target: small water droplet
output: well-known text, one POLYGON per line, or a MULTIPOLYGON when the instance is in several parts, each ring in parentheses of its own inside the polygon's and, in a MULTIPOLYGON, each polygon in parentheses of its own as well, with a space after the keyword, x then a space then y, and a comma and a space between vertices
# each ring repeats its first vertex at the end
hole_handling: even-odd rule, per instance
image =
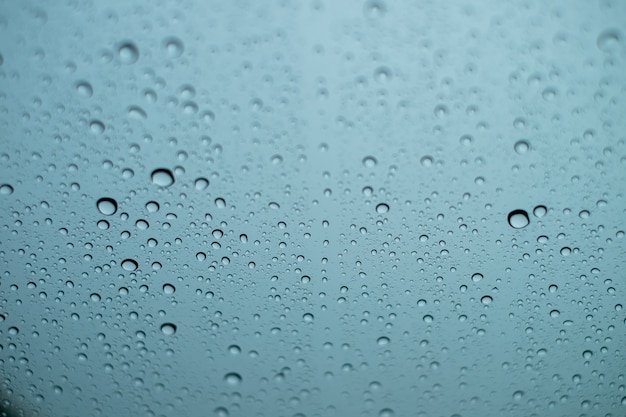
POLYGON ((385 203, 381 203, 376 206, 376 212, 380 214, 384 214, 388 212, 389 210, 389 206, 385 203))
POLYGON ((124 64, 132 64, 138 61, 139 55, 139 51, 135 44, 129 41, 121 42, 117 48, 119 61, 124 64))
POLYGON ((177 326, 175 324, 171 323, 165 323, 161 325, 160 329, 162 333, 168 336, 173 335, 175 334, 177 330, 177 326))
POLYGON ((522 154, 526 153, 530 148, 530 144, 528 141, 524 140, 519 140, 514 144, 514 148, 515 152, 521 155, 522 154))
POLYGON ((478 282, 482 280, 483 278, 483 274, 479 273, 474 273, 471 277, 472 281, 474 282, 478 282))
POLYGON ((184 50, 184 44, 179 38, 171 36, 164 39, 163 42, 163 47, 167 55, 171 58, 178 58, 183 54, 184 50))
POLYGON ((92 133, 97 134, 101 134, 105 131, 105 127, 104 125, 101 121, 97 120, 92 120, 90 123, 90 129, 92 133))
POLYGON ((542 205, 538 205, 533 209, 533 213, 535 216, 536 217, 540 218, 546 215, 547 213, 547 209, 546 207, 542 205))
POLYGON ((376 166, 377 164, 377 160, 375 157, 371 156, 367 156, 363 158, 362 163, 366 168, 372 168, 376 166))
POLYGON ((118 209, 118 203, 113 199, 108 197, 104 197, 99 199, 96 204, 98 209, 100 213, 107 216, 112 215, 116 213, 118 209))
POLYGON ((127 111, 128 116, 133 119, 139 120, 143 120, 147 118, 147 114, 144 109, 138 106, 130 106, 127 111))
POLYGON ((523 210, 519 209, 511 211, 508 215, 508 222, 510 226, 516 229, 520 229, 526 227, 529 223, 529 218, 527 212, 523 210))
POLYGON ((231 345, 228 348, 229 353, 233 355, 237 355, 241 353, 241 348, 237 345, 233 345, 235 344, 231 345))
POLYGON ((524 394, 524 392, 520 390, 513 392, 513 399, 516 401, 520 401, 522 398, 524 394))
POLYGON ((432 166, 433 162, 433 158, 432 157, 427 155, 427 156, 422 157, 420 160, 420 164, 425 167, 429 167, 432 166))
POLYGON ((80 96, 85 97, 91 97, 93 94, 93 89, 90 83, 86 81, 78 81, 75 86, 77 92, 80 96))
POLYGON ((161 187, 169 187, 175 182, 173 173, 168 169, 160 168, 154 170, 151 175, 151 179, 154 184, 161 187))
POLYGON ((130 259, 126 259, 122 261, 121 265, 124 270, 129 271, 133 271, 137 270, 138 266, 138 263, 134 260, 130 259))

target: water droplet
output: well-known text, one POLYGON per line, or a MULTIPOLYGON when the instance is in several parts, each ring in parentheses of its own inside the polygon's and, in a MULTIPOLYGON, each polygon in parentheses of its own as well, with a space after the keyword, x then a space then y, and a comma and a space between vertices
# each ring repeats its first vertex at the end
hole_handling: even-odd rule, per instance
POLYGON ((105 131, 105 127, 104 125, 101 121, 97 120, 94 120, 90 122, 90 129, 92 133, 97 134, 101 134, 105 131))
POLYGON ((391 409, 389 408, 385 408, 379 411, 379 417, 393 417, 395 416, 395 412, 391 409))
POLYGON ((147 114, 144 109, 138 106, 130 106, 127 111, 128 116, 133 119, 139 120, 143 120, 147 118, 147 114))
POLYGON ((384 203, 381 203, 376 206, 376 212, 379 214, 384 214, 388 212, 389 211, 389 207, 388 205, 384 203))
POLYGON ((563 247, 562 249, 561 247, 560 254, 563 256, 569 256, 571 253, 571 248, 567 247, 563 247))
POLYGON ((133 271, 137 270, 138 266, 138 263, 134 260, 130 259, 126 259, 122 261, 121 265, 124 270, 129 271, 133 271))
POLYGON ((3 184, 1 185, 0 186, 0 195, 9 195, 13 193, 14 192, 14 188, 11 185, 7 184, 3 184))
POLYGON ((519 209, 518 210, 514 210, 509 213, 508 218, 508 222, 510 226, 516 229, 520 229, 526 227, 529 223, 529 218, 527 212, 523 210, 519 209))
POLYGON ((268 204, 269 208, 276 210, 280 209, 280 205, 278 203, 274 202, 271 202, 268 204))
POLYGON ((623 38, 621 32, 616 29, 611 28, 603 31, 599 35, 597 39, 597 45, 599 49, 605 52, 611 52, 618 48, 623 38))
POLYGON ((428 314, 423 316, 423 321, 426 323, 432 323, 433 321, 433 316, 428 314))
POLYGON ((533 213, 536 217, 540 218, 546 215, 547 213, 547 209, 546 207, 542 205, 538 205, 533 209, 533 213))
POLYGON ((154 201, 149 201, 151 202, 146 203, 146 209, 149 213, 153 213, 158 211, 160 208, 159 204, 158 203, 154 201))
POLYGON ((176 290, 174 286, 170 284, 164 284, 162 288, 163 288, 163 292, 167 295, 169 295, 173 294, 176 290))
POLYGON ((230 345, 228 348, 229 353, 233 355, 237 355, 241 353, 241 348, 237 345, 230 345))
POLYGON ((163 47, 168 57, 173 58, 178 58, 183 54, 184 50, 184 44, 179 38, 171 36, 173 37, 168 37, 163 40, 163 47))
POLYGON ((481 298, 481 303, 485 305, 488 305, 492 303, 493 299, 491 296, 487 295, 486 295, 481 298))
POLYGON ((594 353, 590 350, 585 350, 582 355, 584 359, 588 360, 592 358, 593 354, 594 353))
POLYGON ((303 275, 301 278, 301 282, 306 284, 310 282, 310 277, 307 275, 303 275))
POLYGON ((524 392, 520 390, 513 392, 513 399, 516 401, 520 401, 522 398, 524 394, 524 392))
POLYGON ((482 280, 483 278, 483 274, 479 273, 474 273, 471 277, 472 281, 474 282, 478 282, 482 280))
POLYGON ((392 72, 391 71, 388 67, 382 66, 383 67, 378 67, 374 72, 374 79, 378 82, 382 83, 390 81, 392 76, 392 72))
POLYGON ((75 87, 78 94, 83 97, 91 97, 93 94, 93 89, 90 83, 86 81, 80 81, 76 83, 75 87))
POLYGON ((590 217, 590 212, 586 210, 583 210, 579 212, 579 217, 582 219, 586 219, 590 217))
POLYGON ((214 204, 215 204, 217 208, 222 209, 226 207, 226 203, 224 199, 222 198, 217 198, 214 200, 214 204))
POLYGON ((198 177, 194 182, 195 189, 201 191, 206 189, 209 185, 209 180, 203 177, 198 177))
POLYGON ((551 311, 550 312, 550 317, 555 318, 559 317, 560 313, 560 311, 555 309, 551 311))
POLYGON ((282 156, 278 155, 273 155, 270 160, 272 164, 277 165, 283 162, 283 160, 282 156))
POLYGON ((524 140, 519 140, 514 144, 514 148, 515 152, 521 155, 522 154, 526 153, 530 148, 530 144, 528 141, 524 140))
POLYGON ((553 284, 549 286, 549 289, 548 287, 550 293, 554 293, 558 290, 558 286, 554 284, 553 284))
POLYGON ((382 336, 377 339, 377 344, 381 346, 384 346, 390 343, 390 339, 387 337, 386 336, 382 336))
POLYGON ((131 64, 136 63, 139 57, 139 53, 138 49, 135 44, 129 41, 126 41, 121 43, 118 47, 118 57, 121 63, 126 64, 131 64))
POLYGON ((162 333, 168 336, 173 335, 175 334, 177 330, 177 326, 172 323, 165 323, 161 325, 160 329, 162 333))
POLYGON ((306 322, 313 322, 314 318, 314 315, 310 313, 305 313, 303 316, 303 320, 306 322))
POLYGON ((372 156, 367 156, 363 158, 362 163, 366 168, 372 168, 376 166, 377 164, 377 159, 372 156))
POLYGON ((92 293, 90 296, 90 299, 95 302, 97 302, 101 300, 101 296, 100 295, 96 293, 92 293))
POLYGON ((118 205, 116 201, 111 198, 105 197, 97 200, 97 208, 101 214, 106 215, 112 215, 116 213, 118 209, 118 205))
POLYGON ((425 156, 420 159, 420 164, 425 167, 429 167, 432 166, 433 162, 433 158, 430 156, 425 156))
POLYGON ((175 182, 173 174, 169 169, 160 168, 154 170, 151 175, 152 182, 156 185, 162 187, 169 187, 175 182))
POLYGON ((224 378, 225 383, 232 386, 238 385, 242 382, 242 378, 239 374, 234 372, 230 372, 225 375, 224 378))

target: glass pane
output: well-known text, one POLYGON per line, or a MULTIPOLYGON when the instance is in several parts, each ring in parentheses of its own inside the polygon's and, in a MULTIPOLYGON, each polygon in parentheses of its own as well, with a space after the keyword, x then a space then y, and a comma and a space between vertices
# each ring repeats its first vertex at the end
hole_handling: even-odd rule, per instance
POLYGON ((292 417, 397 416, 623 416, 626 412, 626 278, 624 274, 626 201, 626 1, 319 1, 31 1, 3 0, 0 11, 0 416, 279 416, 292 417))

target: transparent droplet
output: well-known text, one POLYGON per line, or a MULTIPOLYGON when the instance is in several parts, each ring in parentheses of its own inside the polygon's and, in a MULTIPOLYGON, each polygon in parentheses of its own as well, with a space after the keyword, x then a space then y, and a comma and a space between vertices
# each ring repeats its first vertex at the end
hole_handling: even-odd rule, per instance
POLYGON ((149 213, 153 213, 159 211, 160 207, 160 206, 157 202, 153 201, 149 201, 151 202, 146 203, 146 209, 149 213))
POLYGON ((560 254, 563 256, 568 256, 572 253, 571 248, 567 247, 563 247, 562 249, 561 247, 560 254))
POLYGON ((491 296, 487 295, 486 295, 481 298, 481 303, 485 305, 488 305, 492 303, 493 299, 491 296))
POLYGON ((471 277, 471 278, 473 282, 478 282, 482 280, 483 279, 483 275, 480 273, 474 273, 471 277))
POLYGON ((130 118, 138 120, 143 120, 147 118, 147 114, 144 109, 138 106, 131 106, 127 109, 127 113, 130 118))
POLYGON ((129 271, 133 271, 137 270, 138 266, 138 263, 134 260, 130 259, 126 259, 122 261, 121 265, 124 270, 129 271))
POLYGON ((313 322, 314 318, 313 314, 309 313, 305 313, 303 316, 303 320, 306 322, 313 322))
POLYGON ((179 38, 171 36, 173 37, 168 37, 163 40, 163 47, 168 57, 173 58, 178 58, 183 54, 184 50, 184 44, 179 38))
POLYGON ((382 66, 377 68, 374 72, 374 79, 378 82, 382 83, 390 81, 392 77, 392 73, 390 69, 388 67, 382 66))
POLYGON ((118 211, 118 206, 117 201, 113 199, 108 197, 104 197, 97 201, 97 208, 101 214, 109 216, 114 214, 118 211))
POLYGON ((384 214, 388 212, 389 210, 389 206, 385 203, 381 203, 376 206, 376 212, 379 214, 384 214))
POLYGON ((199 177, 194 181, 194 185, 197 190, 201 191, 206 189, 209 185, 209 180, 203 177, 199 177))
POLYGON ((167 295, 169 295, 173 294, 176 290, 174 286, 170 284, 164 284, 162 288, 163 288, 163 292, 167 295))
POLYGON ((95 302, 97 302, 101 300, 101 296, 100 295, 96 293, 92 293, 90 296, 90 299, 95 302))
POLYGON ((97 134, 101 134, 105 131, 105 127, 104 125, 101 121, 97 120, 94 120, 90 122, 90 129, 92 133, 97 134))
POLYGON ((372 156, 367 156, 363 158, 362 163, 364 166, 368 168, 372 168, 376 166, 377 164, 377 159, 372 156))
POLYGON ((78 94, 83 97, 91 97, 93 94, 93 89, 90 83, 86 81, 80 81, 76 83, 75 87, 78 94))
POLYGON ((420 159, 420 164, 425 167, 429 167, 432 166, 433 162, 433 158, 430 156, 425 156, 420 159))
POLYGON ((224 378, 225 383, 232 386, 238 385, 242 382, 242 378, 239 374, 234 372, 230 372, 225 375, 224 378))
POLYGON ((173 335, 175 334, 177 330, 177 326, 172 323, 165 323, 161 325, 160 329, 163 334, 168 336, 173 335))
POLYGON ((230 345, 228 348, 228 352, 233 355, 237 355, 241 353, 241 348, 237 345, 230 345))
POLYGON ((169 187, 175 182, 173 174, 169 169, 160 168, 153 171, 151 175, 152 182, 156 185, 162 187, 169 187))
POLYGON ((7 184, 3 184, 1 185, 0 186, 0 195, 9 195, 13 193, 14 192, 14 188, 11 185, 7 184))
POLYGON ((508 222, 510 226, 516 229, 520 229, 526 227, 529 223, 529 218, 527 212, 523 210, 519 209, 518 210, 514 210, 509 213, 508 218, 508 222))
POLYGON ((139 56, 139 52, 135 44, 129 41, 125 41, 120 44, 117 49, 119 61, 124 64, 132 64, 138 61, 139 56))
POLYGON ((378 416, 381 417, 393 417, 395 416, 395 412, 391 409, 389 408, 385 408, 381 410, 380 411, 378 416))
POLYGON ((381 346, 385 346, 385 345, 389 344, 390 340, 389 338, 385 336, 382 336, 377 339, 377 344, 381 346))
POLYGON ((555 309, 550 311, 550 317, 555 318, 559 317, 560 313, 560 311, 555 309))
POLYGON ((547 213, 547 209, 546 207, 542 205, 538 205, 533 209, 533 213, 535 216, 536 217, 540 218, 546 215, 547 213))
POLYGON ((514 145, 514 149, 516 153, 520 154, 520 155, 525 153, 530 149, 530 145, 528 141, 524 140, 518 140, 514 145))
POLYGON ((623 37, 620 31, 611 28, 603 31, 599 35, 597 39, 597 44, 598 48, 604 52, 611 52, 617 49, 620 45, 622 41, 623 37))
POLYGON ((513 392, 513 398, 515 401, 519 401, 523 398, 524 392, 520 390, 513 392))

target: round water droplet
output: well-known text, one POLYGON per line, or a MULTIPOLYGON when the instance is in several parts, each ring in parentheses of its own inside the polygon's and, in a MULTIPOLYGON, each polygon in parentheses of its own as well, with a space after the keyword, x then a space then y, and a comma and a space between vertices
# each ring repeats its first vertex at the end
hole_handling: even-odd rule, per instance
POLYGON ((377 82, 384 83, 390 81, 392 77, 392 73, 390 69, 388 67, 382 66, 377 68, 374 72, 374 78, 377 82))
POLYGON ((481 303, 485 305, 488 305, 492 303, 493 299, 491 296, 487 295, 486 295, 481 298, 481 303))
POLYGON ((195 189, 201 191, 206 189, 209 185, 209 180, 203 177, 198 177, 194 182, 195 189))
POLYGON ((129 271, 133 271, 137 270, 138 266, 138 263, 134 260, 130 259, 126 259, 122 261, 121 265, 124 270, 129 271))
POLYGON ((93 89, 90 83, 86 81, 80 81, 76 83, 75 87, 78 94, 83 97, 91 97, 93 94, 93 89))
POLYGON ((112 215, 116 213, 118 209, 118 205, 116 201, 111 198, 105 197, 97 200, 97 208, 101 214, 106 215, 112 215))
POLYGON ((184 50, 184 44, 179 38, 171 36, 173 37, 168 37, 163 40, 163 47, 168 57, 173 58, 178 58, 183 54, 184 50))
POLYGON ((605 52, 611 52, 617 49, 620 45, 622 41, 623 37, 620 31, 616 29, 611 28, 603 31, 599 35, 597 39, 597 45, 599 49, 605 52))
POLYGON ((515 152, 521 155, 522 154, 526 153, 530 148, 530 144, 528 141, 524 140, 519 140, 514 144, 514 148, 515 152))
POLYGON ((420 164, 425 167, 429 167, 432 166, 433 162, 433 158, 432 157, 427 155, 427 156, 422 157, 420 160, 420 164))
POLYGON ((234 372, 229 372, 231 373, 227 373, 224 377, 224 382, 229 385, 233 386, 238 385, 242 382, 242 378, 239 374, 234 372))
POLYGON ((177 326, 175 324, 171 323, 165 323, 161 325, 160 329, 162 333, 168 336, 173 335, 175 334, 177 330, 177 326))
POLYGON ((138 106, 131 106, 127 109, 127 113, 130 118, 138 120, 143 120, 147 118, 147 114, 144 109, 138 106))
POLYGON ((214 201, 214 205, 215 203, 216 207, 222 209, 226 207, 226 203, 224 199, 222 198, 217 198, 214 201))
POLYGON ((590 350, 585 350, 582 355, 584 359, 588 360, 592 358, 593 354, 594 353, 590 350))
POLYGON ((13 193, 14 192, 14 188, 11 185, 7 184, 3 184, 1 185, 0 186, 0 195, 9 195, 13 193))
POLYGON ((560 311, 555 309, 551 311, 550 312, 550 317, 555 318, 559 317, 560 313, 560 311))
POLYGON ((149 201, 151 202, 146 203, 146 210, 151 213, 157 212, 160 208, 159 204, 158 203, 154 201, 149 201))
POLYGON ((567 247, 563 247, 562 249, 561 247, 560 254, 563 256, 568 256, 572 253, 571 248, 567 247))
POLYGON ((515 401, 519 401, 523 398, 524 392, 520 390, 513 392, 513 398, 515 401))
POLYGON ((169 295, 173 294, 176 290, 174 286, 170 284, 164 284, 162 288, 163 288, 163 292, 167 295, 169 295))
POLYGON ((582 219, 586 219, 590 217, 590 212, 586 210, 583 210, 579 212, 579 217, 582 219))
POLYGON ((433 321, 433 316, 428 314, 423 316, 423 321, 426 323, 432 323, 433 321))
POLYGON ((381 203, 376 206, 376 212, 379 214, 384 214, 388 212, 389 210, 389 206, 385 203, 381 203))
POLYGON ((483 275, 480 273, 474 273, 471 277, 471 278, 473 282, 478 282, 482 280, 483 279, 483 275))
POLYGON ((382 336, 377 339, 377 344, 381 346, 385 346, 385 345, 389 344, 390 340, 389 338, 385 336, 382 336))
POLYGON ((307 275, 303 275, 301 278, 301 282, 306 284, 310 282, 310 277, 307 275))
POLYGON ((241 348, 237 345, 230 345, 228 348, 229 353, 233 355, 237 355, 241 353, 241 348))
POLYGON ((546 207, 542 205, 538 205, 533 209, 533 213, 536 217, 540 218, 546 215, 547 213, 547 209, 546 207))
POLYGON ((395 412, 391 409, 389 408, 385 408, 379 411, 379 417, 393 417, 395 416, 395 412))
POLYGON ((119 44, 117 51, 118 51, 118 57, 120 62, 124 64, 132 64, 138 61, 139 56, 139 52, 135 44, 129 41, 126 41, 119 44))
POLYGON ((558 286, 554 284, 553 284, 549 286, 549 289, 548 287, 550 293, 554 293, 558 290, 558 286))
POLYGON ((368 168, 372 168, 376 166, 377 164, 377 159, 372 156, 367 156, 363 158, 362 163, 364 166, 368 168))
POLYGON ((306 322, 313 322, 314 318, 313 314, 309 313, 305 313, 303 316, 303 320, 306 322))
POLYGON ((529 223, 529 218, 527 212, 523 210, 519 209, 518 210, 514 210, 509 213, 508 218, 508 222, 510 226, 516 229, 520 229, 526 227, 529 223))
POLYGON ((94 120, 90 122, 90 129, 92 133, 97 134, 101 134, 105 131, 105 127, 104 125, 101 121, 97 120, 94 120))
POLYGON ((100 295, 96 293, 92 293, 90 296, 90 299, 95 302, 97 302, 101 300, 101 296, 100 295))
POLYGON ((151 175, 151 179, 154 184, 161 187, 169 187, 175 182, 173 174, 169 169, 160 168, 154 170, 151 175))

